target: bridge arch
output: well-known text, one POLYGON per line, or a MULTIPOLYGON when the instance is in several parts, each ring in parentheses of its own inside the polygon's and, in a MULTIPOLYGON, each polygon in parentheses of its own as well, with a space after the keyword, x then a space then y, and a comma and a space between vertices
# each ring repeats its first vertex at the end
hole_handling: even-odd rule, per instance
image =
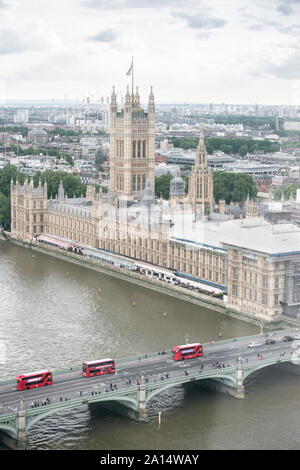
POLYGON ((234 376, 225 374, 220 375, 220 374, 215 375, 207 377, 205 376, 200 376, 196 378, 191 378, 187 379, 185 376, 182 381, 166 384, 147 393, 146 398, 146 403, 147 403, 155 396, 163 391, 176 386, 186 384, 184 383, 197 382, 203 380, 217 379, 224 380, 225 382, 229 381, 231 386, 234 387, 236 386, 236 379, 234 376))
POLYGON ((281 361, 277 362, 267 363, 263 363, 263 360, 262 363, 256 367, 254 368, 244 369, 243 376, 243 385, 245 381, 250 375, 251 375, 262 369, 263 369, 277 365, 282 363, 281 361))
POLYGON ((18 432, 16 428, 16 427, 2 423, 0 423, 0 431, 4 431, 11 435, 13 438, 17 439, 18 432))
POLYGON ((78 407, 83 405, 95 403, 99 403, 103 402, 103 403, 111 401, 121 402, 125 402, 131 405, 131 408, 137 409, 137 402, 134 398, 123 396, 118 395, 115 397, 103 397, 103 396, 98 399, 93 398, 92 400, 82 400, 81 402, 73 403, 68 403, 67 405, 63 404, 60 406, 55 407, 46 409, 41 413, 35 414, 32 418, 28 420, 31 415, 27 415, 26 433, 30 429, 32 425, 46 417, 52 414, 60 412, 64 410, 78 407))

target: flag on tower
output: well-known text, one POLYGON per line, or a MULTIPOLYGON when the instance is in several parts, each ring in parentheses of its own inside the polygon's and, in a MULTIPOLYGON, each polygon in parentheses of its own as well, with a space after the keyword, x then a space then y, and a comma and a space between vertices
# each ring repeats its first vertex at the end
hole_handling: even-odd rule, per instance
POLYGON ((132 61, 129 69, 127 73, 125 74, 129 76, 131 73, 133 69, 133 59, 132 57, 132 61))

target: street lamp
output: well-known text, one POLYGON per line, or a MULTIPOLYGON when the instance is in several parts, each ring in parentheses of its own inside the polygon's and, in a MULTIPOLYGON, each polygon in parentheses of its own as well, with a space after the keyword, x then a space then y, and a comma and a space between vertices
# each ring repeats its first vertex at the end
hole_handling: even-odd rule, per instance
POLYGON ((261 328, 260 334, 263 335, 263 330, 264 324, 262 320, 260 323, 260 330, 261 328))
POLYGON ((189 336, 187 333, 185 336, 185 344, 188 344, 189 336))

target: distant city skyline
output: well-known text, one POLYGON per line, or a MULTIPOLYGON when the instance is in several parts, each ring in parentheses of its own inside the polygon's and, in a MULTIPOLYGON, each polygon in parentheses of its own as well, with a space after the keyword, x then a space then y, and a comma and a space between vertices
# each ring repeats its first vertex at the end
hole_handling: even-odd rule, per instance
POLYGON ((135 82, 139 87, 142 102, 146 101, 152 84, 156 103, 176 104, 207 103, 282 105, 300 105, 300 53, 299 46, 300 26, 296 23, 300 13, 300 0, 225 0, 187 0, 183 3, 178 0, 86 0, 0 0, 0 102, 7 100, 56 100, 82 101, 88 97, 109 96, 113 85, 120 94, 125 92, 131 80, 126 75, 134 55, 135 82))

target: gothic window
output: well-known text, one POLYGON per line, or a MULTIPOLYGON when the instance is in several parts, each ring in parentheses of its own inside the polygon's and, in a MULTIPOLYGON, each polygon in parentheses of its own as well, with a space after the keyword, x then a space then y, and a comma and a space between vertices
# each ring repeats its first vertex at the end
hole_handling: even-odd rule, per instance
POLYGON ((143 158, 146 158, 146 140, 143 140, 143 158))
POLYGON ((133 158, 136 158, 136 141, 133 141, 132 146, 132 154, 133 158))
POLYGON ((141 142, 139 139, 138 144, 138 158, 141 158, 141 142))
POLYGON ((136 175, 133 175, 132 178, 132 191, 135 191, 136 189, 136 175))
POLYGON ((238 288, 236 284, 233 284, 232 287, 232 295, 234 296, 238 296, 238 288))
POLYGON ((137 191, 140 191, 141 189, 141 175, 138 175, 137 178, 137 191))
POLYGON ((146 176, 147 175, 143 174, 142 179, 142 189, 146 188, 145 187, 146 180, 146 176))

